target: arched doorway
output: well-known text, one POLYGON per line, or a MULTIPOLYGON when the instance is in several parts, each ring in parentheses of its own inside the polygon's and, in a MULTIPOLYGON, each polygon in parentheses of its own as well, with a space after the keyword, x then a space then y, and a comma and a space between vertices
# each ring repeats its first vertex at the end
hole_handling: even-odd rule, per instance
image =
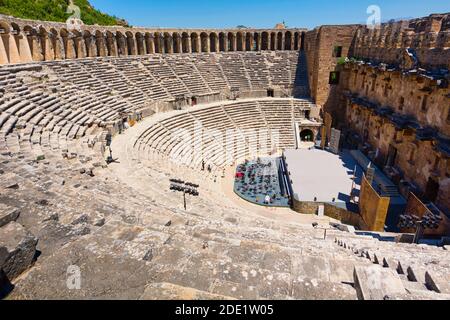
POLYGON ((161 39, 162 41, 162 35, 159 33, 155 33, 154 36, 154 41, 155 53, 163 53, 163 49, 164 45, 163 46, 161 39))
POLYGON ((236 51, 243 51, 244 39, 244 38, 241 32, 238 32, 237 35, 237 46, 236 51))
POLYGON ((193 53, 199 53, 199 38, 197 33, 192 33, 191 36, 191 49, 193 53))
POLYGON ((225 34, 221 32, 220 34, 219 32, 219 51, 222 52, 226 51, 227 47, 227 44, 225 38, 225 34))
POLYGON ((247 33, 246 35, 245 44, 245 51, 252 51, 253 41, 253 35, 251 33, 247 33))
POLYGON ((218 47, 217 44, 218 38, 216 34, 215 33, 211 33, 209 36, 210 40, 210 52, 217 52, 218 47))
POLYGON ((269 50, 269 34, 267 32, 263 32, 262 34, 261 49, 262 50, 269 50))
POLYGON ((253 41, 253 45, 252 50, 255 51, 260 51, 261 49, 261 37, 259 33, 255 32, 254 35, 253 41))
POLYGON ((191 47, 189 42, 190 42, 189 36, 185 31, 182 35, 182 52, 185 53, 190 53, 190 47, 191 47))
POLYGON ((180 53, 182 52, 181 43, 181 38, 179 34, 177 33, 173 33, 172 37, 173 41, 173 53, 180 53))
POLYGON ((275 33, 271 33, 270 42, 270 50, 274 51, 275 49, 276 51, 276 35, 275 33))
POLYGON ((300 49, 299 46, 299 33, 297 32, 295 33, 294 34, 294 50, 298 51, 300 49))
POLYGON ((209 38, 208 34, 207 34, 203 32, 200 36, 201 44, 201 52, 205 52, 205 53, 209 52, 209 38))
POLYGON ((163 42, 164 44, 164 49, 162 53, 164 53, 168 54, 173 53, 173 42, 172 35, 168 33, 164 33, 164 38, 163 42))
POLYGON ((285 34, 285 42, 284 49, 287 50, 292 50, 292 36, 291 32, 287 31, 285 34))
POLYGON ((235 35, 232 33, 228 33, 228 51, 236 51, 236 50, 235 43, 236 45, 235 39, 235 35))
POLYGON ((283 33, 281 32, 279 32, 277 36, 277 45, 276 50, 283 50, 283 33))
POLYGON ((313 142, 314 140, 314 134, 312 130, 309 129, 305 129, 300 132, 300 138, 302 142, 313 142))

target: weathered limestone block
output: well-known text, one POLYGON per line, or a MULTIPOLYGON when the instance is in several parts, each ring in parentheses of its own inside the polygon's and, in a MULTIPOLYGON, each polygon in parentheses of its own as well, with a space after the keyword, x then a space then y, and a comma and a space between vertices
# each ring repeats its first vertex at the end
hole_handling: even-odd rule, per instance
POLYGON ((9 173, 2 175, 0 182, 0 190, 1 188, 6 189, 17 189, 19 186, 17 176, 13 173, 9 173))
POLYGON ((140 298, 140 300, 170 300, 174 299, 179 300, 235 300, 231 297, 225 296, 209 293, 204 291, 197 290, 192 288, 184 287, 168 283, 155 283, 147 286, 144 293, 140 298))
POLYGON ((33 262, 35 256, 38 240, 22 226, 14 221, 1 228, 0 229, 0 269, 3 270, 9 280, 11 280, 15 278, 25 271, 33 262))
POLYGON ((0 228, 8 224, 9 223, 17 220, 20 214, 20 212, 17 208, 13 208, 6 205, 0 203, 0 228))
POLYGON ((382 268, 376 265, 364 267, 362 266, 356 266, 354 272, 354 277, 355 287, 359 300, 382 300, 391 295, 399 295, 406 294, 406 291, 399 276, 391 269, 382 268))
POLYGON ((449 275, 441 276, 434 273, 430 271, 427 271, 425 275, 425 279, 427 287, 432 290, 436 292, 446 294, 450 294, 450 277, 449 275))

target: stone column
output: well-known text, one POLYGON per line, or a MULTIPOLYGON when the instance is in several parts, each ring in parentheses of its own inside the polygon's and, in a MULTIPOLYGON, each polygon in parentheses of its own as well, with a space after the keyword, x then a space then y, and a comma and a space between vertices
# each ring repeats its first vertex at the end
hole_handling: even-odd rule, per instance
POLYGON ((86 48, 84 40, 82 36, 77 36, 74 38, 74 42, 76 46, 77 50, 77 58, 81 59, 86 57, 86 48))
POLYGON ((8 55, 6 51, 6 48, 4 43, 7 38, 7 34, 0 34, 0 64, 8 64, 9 62, 8 55))
POLYGON ((164 48, 166 45, 167 42, 167 47, 165 51, 166 53, 171 54, 173 53, 173 37, 171 36, 166 37, 168 38, 164 37, 164 48))
POLYGON ((215 40, 215 51, 216 53, 220 52, 220 40, 218 35, 215 40))
POLYGON ((126 42, 129 47, 128 48, 127 53, 129 53, 131 55, 137 55, 136 45, 135 36, 134 34, 132 37, 128 37, 127 35, 127 42, 126 42))
POLYGON ((76 57, 76 53, 74 39, 75 39, 74 35, 69 34, 67 37, 63 38, 63 42, 65 43, 65 47, 66 59, 75 59, 76 57))
POLYGON ((108 50, 109 50, 109 55, 115 57, 119 56, 118 55, 118 49, 115 35, 113 34, 107 34, 106 38, 108 50))
POLYGON ((245 49, 242 51, 252 51, 253 43, 253 36, 252 34, 249 38, 247 33, 246 32, 244 39, 244 45, 243 49, 245 49), (248 42, 249 45, 247 49, 247 42, 248 42), (248 41, 246 40, 250 40, 248 41))
POLYGON ((28 36, 32 54, 32 57, 33 61, 43 61, 44 59, 43 52, 42 48, 41 43, 38 36, 36 35, 30 35, 28 36))
POLYGON ((292 34, 291 35, 291 43, 290 50, 294 51, 295 49, 295 33, 294 33, 292 34))
POLYGON ((8 39, 8 46, 6 47, 8 51, 9 63, 20 63, 21 59, 19 51, 18 44, 16 37, 18 36, 14 35, 16 34, 10 33, 8 35, 7 33, 8 39))
POLYGON ((91 38, 88 36, 83 36, 83 42, 85 49, 85 57, 91 57, 91 38))
POLYGON ((188 53, 192 53, 192 41, 191 36, 188 36, 186 42, 187 40, 187 51, 188 53))
POLYGON ((57 59, 59 60, 64 59, 65 54, 63 45, 62 40, 59 36, 53 35, 52 36, 54 45, 55 55, 55 60, 57 59))
POLYGON ((183 53, 182 46, 182 37, 181 35, 177 35, 175 43, 176 44, 176 48, 178 53, 183 53))
POLYGON ((21 62, 32 62, 33 60, 31 52, 31 49, 26 35, 22 33, 18 35, 19 49, 21 62))
POLYGON ((238 47, 237 49, 237 34, 235 34, 233 35, 232 44, 232 51, 237 51, 238 47))
POLYGON ((150 37, 146 37, 146 41, 147 51, 148 54, 152 54, 155 53, 155 46, 154 39, 151 35, 150 37))
MULTIPOLYGON (((205 52, 207 53, 211 52, 210 47, 211 47, 211 43, 209 34, 207 34, 206 37, 206 50, 205 52)), ((201 36, 200 35, 201 48, 201 52, 203 52, 203 41, 201 36)))
POLYGON ((223 37, 224 45, 224 52, 228 52, 229 50, 228 45, 229 47, 228 38, 228 34, 225 34, 225 32, 223 37))
POLYGON ((241 40, 240 46, 243 52, 246 51, 246 36, 244 35, 242 35, 241 40))
POLYGON ((106 40, 106 35, 102 33, 99 37, 97 34, 96 39, 98 54, 99 56, 104 57, 108 55, 108 50, 107 48, 105 38, 106 40))
POLYGON ((128 52, 127 53, 127 49, 125 45, 126 40, 124 36, 119 36, 116 38, 118 51, 118 56, 126 56, 128 52))
POLYGON ((137 54, 140 55, 145 55, 146 53, 145 51, 144 38, 141 34, 139 37, 137 35, 136 38, 137 54))
POLYGON ((53 61, 55 58, 53 46, 52 42, 50 39, 48 34, 45 34, 41 36, 44 53, 44 60, 47 61, 53 61))
POLYGON ((285 50, 285 33, 282 33, 281 43, 282 43, 281 47, 282 49, 280 50, 285 50))

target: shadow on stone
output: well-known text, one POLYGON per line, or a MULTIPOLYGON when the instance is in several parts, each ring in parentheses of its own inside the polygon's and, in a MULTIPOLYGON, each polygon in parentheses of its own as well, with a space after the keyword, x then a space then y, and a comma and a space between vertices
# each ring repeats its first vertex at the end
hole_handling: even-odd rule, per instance
POLYGON ((3 270, 0 270, 0 300, 4 299, 13 291, 14 287, 14 286, 9 280, 3 270))

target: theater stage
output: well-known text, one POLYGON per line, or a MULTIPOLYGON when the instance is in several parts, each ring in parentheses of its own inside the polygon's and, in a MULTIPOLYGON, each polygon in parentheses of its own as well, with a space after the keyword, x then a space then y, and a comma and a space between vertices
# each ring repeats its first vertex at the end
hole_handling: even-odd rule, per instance
POLYGON ((286 165, 288 166, 287 171, 291 173, 292 186, 295 199, 302 202, 312 202, 316 199, 317 202, 324 203, 331 203, 335 199, 336 204, 344 204, 350 202, 350 194, 352 186, 352 182, 353 173, 356 166, 356 182, 357 184, 356 189, 360 189, 360 184, 363 171, 348 151, 343 151, 340 155, 336 155, 330 152, 318 149, 306 150, 308 149, 300 149, 298 150, 287 150, 284 152, 286 165))

